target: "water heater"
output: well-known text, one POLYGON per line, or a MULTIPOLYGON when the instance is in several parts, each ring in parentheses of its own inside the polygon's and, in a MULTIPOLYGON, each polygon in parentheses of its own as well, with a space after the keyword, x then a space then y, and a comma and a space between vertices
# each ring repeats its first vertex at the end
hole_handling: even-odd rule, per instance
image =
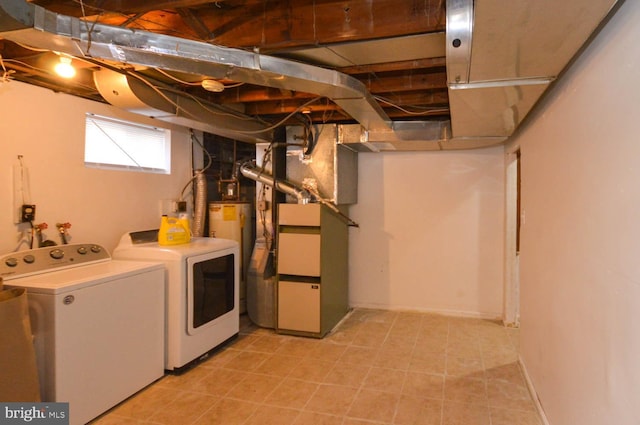
POLYGON ((209 236, 214 237, 234 240, 238 242, 240 246, 240 306, 240 313, 246 312, 246 278, 252 250, 252 212, 251 203, 246 202, 218 201, 209 203, 209 236))

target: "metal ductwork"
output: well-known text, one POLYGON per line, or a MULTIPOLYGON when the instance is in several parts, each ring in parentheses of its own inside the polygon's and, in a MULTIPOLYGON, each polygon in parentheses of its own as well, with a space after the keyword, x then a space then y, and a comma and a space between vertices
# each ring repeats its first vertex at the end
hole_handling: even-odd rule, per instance
POLYGON ((493 0, 447 0, 447 30, 446 47, 448 88, 453 140, 491 138, 506 140, 522 122, 538 100, 594 32, 616 4, 616 0, 562 0, 509 1, 493 0))
POLYGON ((251 143, 267 142, 271 139, 272 132, 266 130, 265 124, 232 110, 211 103, 193 99, 167 90, 159 93, 157 88, 163 85, 159 82, 153 82, 154 88, 130 75, 103 68, 93 73, 94 81, 97 89, 105 100, 116 107, 163 121, 251 143))
MULTIPOLYGON (((285 59, 174 37, 96 23, 89 25, 79 19, 54 13, 23 0, 3 0, 0 4, 0 37, 28 45, 81 57, 207 76, 216 79, 224 78, 257 85, 316 94, 330 99, 361 125, 360 131, 339 142, 357 151, 466 149, 493 145, 505 141, 521 123, 539 99, 610 12, 617 0, 539 0, 506 2, 501 0, 447 0, 446 54, 451 121, 426 121, 392 122, 359 80, 339 72, 285 59)), ((150 113, 156 118, 241 140, 258 142, 270 139, 270 134, 263 123, 235 113, 234 120, 216 119, 194 100, 180 95, 170 102, 159 100, 127 78, 124 84, 143 105, 152 105, 150 113)), ((108 98, 109 87, 100 91, 108 98)))
MULTIPOLYGON (((360 81, 343 73, 293 61, 186 39, 100 24, 87 25, 79 19, 58 14, 21 0, 4 0, 0 6, 0 36, 9 40, 74 56, 158 68, 171 71, 202 75, 288 90, 314 93, 332 100, 361 125, 361 135, 352 144, 352 149, 368 151, 412 149, 422 144, 429 149, 443 149, 450 134, 448 121, 428 121, 412 123, 408 129, 401 123, 392 122, 360 81)), ((164 120, 241 140, 258 142, 269 139, 270 133, 259 133, 264 124, 240 118, 243 123, 211 122, 211 114, 204 113, 202 108, 195 108, 193 100, 178 95, 174 101, 168 102, 128 76, 109 76, 109 71, 95 77, 101 92, 109 102, 164 120), (113 87, 120 87, 124 94, 110 95, 113 91, 122 92, 113 87), (240 130, 235 124, 246 125, 240 130), (134 99, 133 106, 127 97, 134 99), (103 79, 112 80, 106 84, 103 79)))

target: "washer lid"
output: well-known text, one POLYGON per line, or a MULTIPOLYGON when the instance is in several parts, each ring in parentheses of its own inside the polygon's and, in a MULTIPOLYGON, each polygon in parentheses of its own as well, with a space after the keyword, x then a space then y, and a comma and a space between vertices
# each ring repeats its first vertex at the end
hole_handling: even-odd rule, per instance
POLYGON ((4 282, 6 287, 22 287, 27 288, 27 293, 49 294, 56 295, 109 282, 115 280, 155 270, 164 270, 163 263, 111 260, 104 262, 96 263, 19 278, 4 282))

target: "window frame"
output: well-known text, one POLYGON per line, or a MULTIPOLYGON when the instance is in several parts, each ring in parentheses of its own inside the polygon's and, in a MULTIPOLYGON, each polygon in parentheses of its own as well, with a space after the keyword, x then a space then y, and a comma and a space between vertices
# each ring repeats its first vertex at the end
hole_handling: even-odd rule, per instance
POLYGON ((84 164, 87 168, 105 169, 119 171, 131 171, 158 174, 171 174, 171 130, 164 128, 87 112, 85 118, 84 164), (108 140, 112 145, 104 145, 105 151, 96 146, 96 131, 103 134, 101 141, 108 140), (139 156, 150 152, 155 152, 150 162, 145 163, 144 161, 150 161, 149 157, 139 156), (108 160, 97 161, 95 157, 104 157, 111 155, 108 160), (143 142, 145 146, 135 146, 131 143, 143 142), (144 139, 145 134, 150 138, 144 139), (121 137, 126 134, 125 139, 121 137))

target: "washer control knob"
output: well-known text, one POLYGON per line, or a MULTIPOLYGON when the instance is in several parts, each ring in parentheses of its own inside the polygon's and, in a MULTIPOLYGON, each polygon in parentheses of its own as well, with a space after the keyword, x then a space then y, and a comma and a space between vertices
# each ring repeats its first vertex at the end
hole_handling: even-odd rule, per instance
POLYGON ((84 255, 88 252, 86 247, 84 246, 82 246, 77 249, 78 254, 84 255))
POLYGON ((62 259, 64 256, 64 251, 60 249, 55 249, 51 251, 50 252, 50 257, 54 259, 62 259))
POLYGON ((12 257, 5 259, 5 264, 9 267, 16 267, 18 263, 18 261, 16 258, 12 257))
POLYGON ((29 254, 27 254, 23 259, 24 262, 28 264, 31 264, 35 262, 35 258, 33 255, 29 254))
POLYGON ((93 245, 92 247, 91 245, 91 251, 94 253, 100 253, 102 249, 101 248, 101 247, 97 245, 93 245))

